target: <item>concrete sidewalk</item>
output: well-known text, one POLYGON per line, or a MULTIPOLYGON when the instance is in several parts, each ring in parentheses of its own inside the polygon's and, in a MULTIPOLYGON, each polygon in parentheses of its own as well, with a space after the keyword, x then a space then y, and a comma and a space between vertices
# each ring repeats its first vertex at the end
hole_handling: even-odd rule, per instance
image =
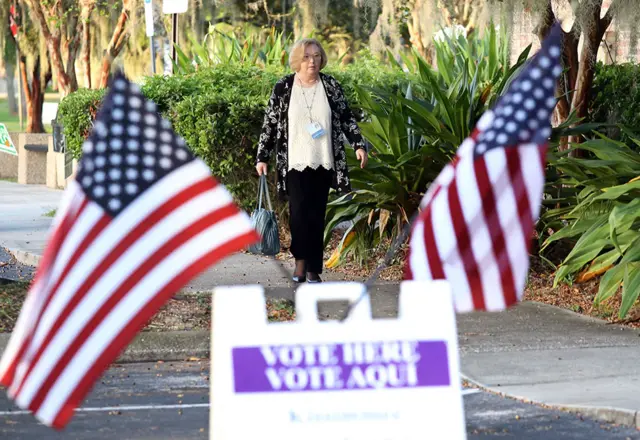
POLYGON ((50 189, 42 185, 22 185, 5 181, 0 181, 0 243, 16 255, 19 261, 31 265, 35 265, 38 259, 33 257, 41 254, 46 243, 48 230, 54 218, 46 216, 58 207, 63 195, 63 191, 50 189))
MULTIPOLYGON (((607 324, 603 321, 583 317, 572 312, 541 304, 528 302, 502 313, 476 313, 457 316, 462 373, 469 380, 492 391, 532 401, 570 409, 612 422, 640 427, 640 331, 607 324)), ((0 181, 0 245, 9 248, 28 264, 37 262, 46 242, 47 229, 52 219, 42 215, 58 205, 62 192, 39 187, 19 185, 0 181)), ((266 287, 268 296, 293 299, 293 284, 277 267, 275 262, 263 257, 240 253, 226 259, 191 282, 182 292, 209 290, 218 285, 245 284, 261 284, 266 287)), ((380 283, 371 290, 371 298, 374 315, 380 318, 397 316, 398 285, 380 283)), ((197 346, 191 347, 200 355, 207 355, 208 346, 208 332, 192 332, 188 335, 169 335, 172 342, 166 344, 178 347, 196 340, 197 346)), ((320 306, 320 314, 329 318, 341 316, 345 305, 320 306)), ((325 273, 325 280, 342 280, 345 276, 325 273)), ((284 263, 285 270, 291 273, 292 264, 284 263)), ((184 350, 171 352, 184 356, 184 350)), ((145 334, 146 339, 156 337, 145 334)), ((0 346, 4 338, 0 334, 0 346)))

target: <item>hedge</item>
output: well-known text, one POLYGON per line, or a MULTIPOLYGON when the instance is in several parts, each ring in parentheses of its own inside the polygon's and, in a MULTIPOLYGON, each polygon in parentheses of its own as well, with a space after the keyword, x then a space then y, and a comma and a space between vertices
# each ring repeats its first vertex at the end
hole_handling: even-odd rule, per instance
MULTIPOLYGON (((637 132, 640 131, 640 66, 632 63, 609 65, 597 63, 593 86, 590 113, 590 119, 594 122, 606 122, 614 124, 622 124, 637 132)), ((627 135, 616 128, 606 129, 608 135, 614 138, 625 140, 627 135)))
MULTIPOLYGON (((202 70, 190 75, 166 77, 158 76, 146 78, 142 86, 142 94, 156 103, 162 115, 171 121, 177 133, 183 136, 191 150, 209 166, 212 172, 233 194, 239 204, 246 208, 254 203, 257 183, 254 168, 255 147, 258 141, 266 104, 276 81, 287 72, 281 70, 263 69, 253 66, 231 66, 221 65, 211 69, 202 70)), ((98 108, 105 94, 105 90, 80 90, 65 98, 60 104, 58 122, 63 125, 68 147, 79 159, 83 141, 89 133, 98 108)), ((408 79, 403 72, 390 70, 373 60, 367 59, 344 68, 329 68, 325 70, 339 80, 352 107, 357 110, 359 103, 355 91, 355 85, 368 86, 393 91, 404 89, 408 79)))

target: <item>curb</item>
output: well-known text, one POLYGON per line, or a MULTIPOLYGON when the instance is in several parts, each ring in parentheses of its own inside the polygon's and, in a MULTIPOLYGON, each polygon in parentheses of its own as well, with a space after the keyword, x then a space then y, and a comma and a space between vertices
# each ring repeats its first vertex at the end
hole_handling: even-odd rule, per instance
MULTIPOLYGON (((182 361, 191 358, 208 358, 210 353, 210 331, 175 331, 171 332, 140 332, 114 363, 154 362, 159 361, 182 361)), ((10 337, 10 333, 0 333, 0 353, 4 352, 8 344, 10 337)))
POLYGON ((16 259, 16 261, 24 265, 38 267, 39 263, 43 256, 21 250, 12 248, 5 245, 3 245, 7 251, 16 259))
POLYGON ((461 372, 461 378, 474 386, 484 391, 507 398, 521 401, 525 403, 530 403, 541 406, 591 418, 604 422, 636 428, 640 430, 640 411, 629 410, 624 408, 571 405, 541 402, 535 401, 523 396, 518 396, 506 393, 485 385, 473 379, 461 372))

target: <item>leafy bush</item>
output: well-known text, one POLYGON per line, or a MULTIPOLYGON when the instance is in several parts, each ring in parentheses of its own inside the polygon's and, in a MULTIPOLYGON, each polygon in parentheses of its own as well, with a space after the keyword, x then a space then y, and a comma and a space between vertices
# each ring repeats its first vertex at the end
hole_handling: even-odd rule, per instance
MULTIPOLYGON (((590 117, 591 121, 606 122, 623 125, 636 129, 640 126, 640 66, 632 63, 608 65, 597 63, 596 72, 593 84, 590 117)), ((624 141, 628 140, 627 134, 615 127, 606 131, 607 136, 624 141)), ((637 145, 631 145, 637 149, 637 145)))
POLYGON ((143 95, 157 104, 160 111, 165 114, 187 97, 200 94, 218 93, 229 90, 234 90, 240 95, 260 96, 268 97, 276 81, 282 76, 283 72, 277 69, 262 69, 254 66, 246 65, 235 66, 229 65, 221 65, 214 68, 200 70, 196 72, 184 75, 168 76, 152 76, 147 78, 142 88, 143 95))
MULTIPOLYGON (((640 293, 640 154, 622 143, 600 135, 595 139, 591 139, 579 145, 579 149, 590 152, 590 157, 584 158, 569 157, 569 151, 551 155, 551 170, 547 192, 555 198, 545 202, 556 205, 541 216, 541 224, 555 231, 544 243, 541 249, 543 254, 554 244, 560 242, 570 245, 571 250, 556 272, 555 282, 583 282, 604 274, 600 281, 599 292, 595 299, 596 304, 607 300, 616 294, 622 284, 622 302, 618 317, 623 318, 634 304, 640 293)), ((639 146, 640 140, 627 133, 631 142, 639 146)))
MULTIPOLYGON (((147 77, 142 86, 143 95, 157 104, 161 113, 174 124, 176 131, 183 136, 194 153, 204 160, 217 178, 231 190, 240 205, 247 208, 254 203, 257 182, 254 168, 255 148, 261 128, 266 104, 275 83, 286 72, 278 67, 261 68, 248 64, 222 64, 213 68, 200 70, 186 75, 147 77)), ((81 153, 81 145, 91 129, 92 121, 106 91, 82 90, 64 99, 61 105, 61 117, 59 122, 63 124, 68 144, 78 158, 81 153)), ((374 85, 389 91, 397 90, 407 83, 406 74, 385 68, 378 62, 369 58, 363 65, 354 64, 345 69, 331 66, 326 71, 339 79, 352 106, 358 106, 359 100, 356 94, 356 85, 374 85)))
MULTIPOLYGON (((409 90, 401 87, 392 92, 381 88, 359 88, 358 96, 367 116, 366 120, 360 124, 363 134, 373 148, 367 169, 359 169, 353 157, 349 156, 354 192, 329 202, 325 232, 325 243, 329 240, 333 228, 344 221, 352 221, 352 226, 345 233, 339 251, 342 255, 331 258, 331 264, 337 264, 352 251, 357 260, 363 260, 361 243, 368 242, 370 250, 383 242, 385 234, 395 238, 411 219, 429 185, 449 161, 486 109, 492 105, 527 58, 529 49, 525 50, 515 65, 511 67, 494 31, 490 31, 485 40, 468 42, 464 37, 436 45, 438 54, 438 70, 433 69, 417 52, 404 61, 409 64, 411 86, 409 90)), ((402 72, 403 68, 397 63, 397 71, 402 72)))
POLYGON ((255 195, 257 179, 253 178, 255 157, 254 148, 258 140, 264 113, 265 102, 263 97, 242 95, 230 90, 225 92, 210 94, 189 96, 178 104, 171 112, 175 130, 182 135, 193 152, 207 163, 215 177, 220 179, 233 194, 241 206, 246 209, 252 206, 255 195))
POLYGON ((105 90, 81 89, 63 99, 59 106, 57 118, 57 122, 63 126, 67 146, 76 158, 81 157, 82 144, 89 134, 92 128, 95 117, 105 94, 105 90))

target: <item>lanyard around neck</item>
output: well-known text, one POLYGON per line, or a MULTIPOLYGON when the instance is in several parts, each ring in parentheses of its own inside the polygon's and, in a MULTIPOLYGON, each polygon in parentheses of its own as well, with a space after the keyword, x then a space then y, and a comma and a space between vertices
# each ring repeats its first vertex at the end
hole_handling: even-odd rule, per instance
POLYGON ((310 123, 313 123, 312 113, 312 109, 317 91, 320 79, 319 78, 317 83, 312 87, 314 87, 314 91, 310 105, 307 100, 306 93, 305 95, 303 84, 299 77, 298 79, 300 86, 301 91, 305 102, 305 106, 307 109, 310 123))

